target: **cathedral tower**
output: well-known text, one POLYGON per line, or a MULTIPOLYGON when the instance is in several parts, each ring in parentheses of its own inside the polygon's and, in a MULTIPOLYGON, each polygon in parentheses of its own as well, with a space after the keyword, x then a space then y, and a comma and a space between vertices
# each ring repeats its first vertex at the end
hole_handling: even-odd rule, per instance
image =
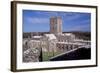
POLYGON ((61 34, 62 32, 62 21, 61 17, 51 17, 50 20, 50 33, 57 34, 61 34))

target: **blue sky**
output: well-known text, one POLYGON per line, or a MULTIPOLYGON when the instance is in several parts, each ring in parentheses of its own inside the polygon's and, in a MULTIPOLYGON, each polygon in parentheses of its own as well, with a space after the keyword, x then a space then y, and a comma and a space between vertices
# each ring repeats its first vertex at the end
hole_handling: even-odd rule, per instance
POLYGON ((49 24, 50 26, 50 17, 55 16, 61 17, 62 19, 62 29, 64 32, 77 31, 82 31, 84 32, 89 31, 87 32, 91 31, 91 13, 84 13, 80 12, 82 13, 76 12, 64 12, 50 11, 43 11, 29 10, 23 10, 23 32, 49 32, 50 28, 49 24))

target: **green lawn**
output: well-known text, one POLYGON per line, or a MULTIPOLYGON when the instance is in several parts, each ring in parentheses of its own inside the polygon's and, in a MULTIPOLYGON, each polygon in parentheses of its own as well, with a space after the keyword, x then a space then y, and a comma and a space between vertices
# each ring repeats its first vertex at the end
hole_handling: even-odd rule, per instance
POLYGON ((42 55, 43 61, 49 61, 50 58, 59 54, 61 53, 57 52, 53 52, 55 53, 51 52, 43 52, 42 55))

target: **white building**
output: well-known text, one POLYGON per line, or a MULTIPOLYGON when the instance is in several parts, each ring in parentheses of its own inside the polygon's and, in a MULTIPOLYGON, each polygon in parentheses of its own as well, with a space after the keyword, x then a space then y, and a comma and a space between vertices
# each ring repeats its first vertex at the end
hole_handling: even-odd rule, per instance
POLYGON ((43 39, 42 37, 42 42, 45 42, 47 51, 56 51, 56 45, 57 39, 55 35, 53 34, 44 34, 43 39))
POLYGON ((56 35, 59 42, 73 42, 75 39, 75 35, 71 33, 63 33, 65 34, 60 34, 56 35))

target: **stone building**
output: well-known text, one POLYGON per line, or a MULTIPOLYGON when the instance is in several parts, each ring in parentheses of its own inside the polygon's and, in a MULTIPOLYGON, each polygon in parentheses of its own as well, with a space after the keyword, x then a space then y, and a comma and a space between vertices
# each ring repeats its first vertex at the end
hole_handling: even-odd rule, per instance
MULTIPOLYGON (((53 34, 44 34, 43 38, 42 39, 42 43, 43 41, 46 45, 45 44, 46 51, 52 52, 53 51, 57 51, 56 46, 57 39, 55 35, 53 34)), ((42 46, 44 45, 42 44, 41 44, 42 46)), ((44 49, 44 48, 43 47, 43 49, 44 49)))
POLYGON ((56 36, 58 41, 61 42, 73 42, 75 39, 75 35, 71 33, 65 33, 63 34, 57 34, 56 36))

